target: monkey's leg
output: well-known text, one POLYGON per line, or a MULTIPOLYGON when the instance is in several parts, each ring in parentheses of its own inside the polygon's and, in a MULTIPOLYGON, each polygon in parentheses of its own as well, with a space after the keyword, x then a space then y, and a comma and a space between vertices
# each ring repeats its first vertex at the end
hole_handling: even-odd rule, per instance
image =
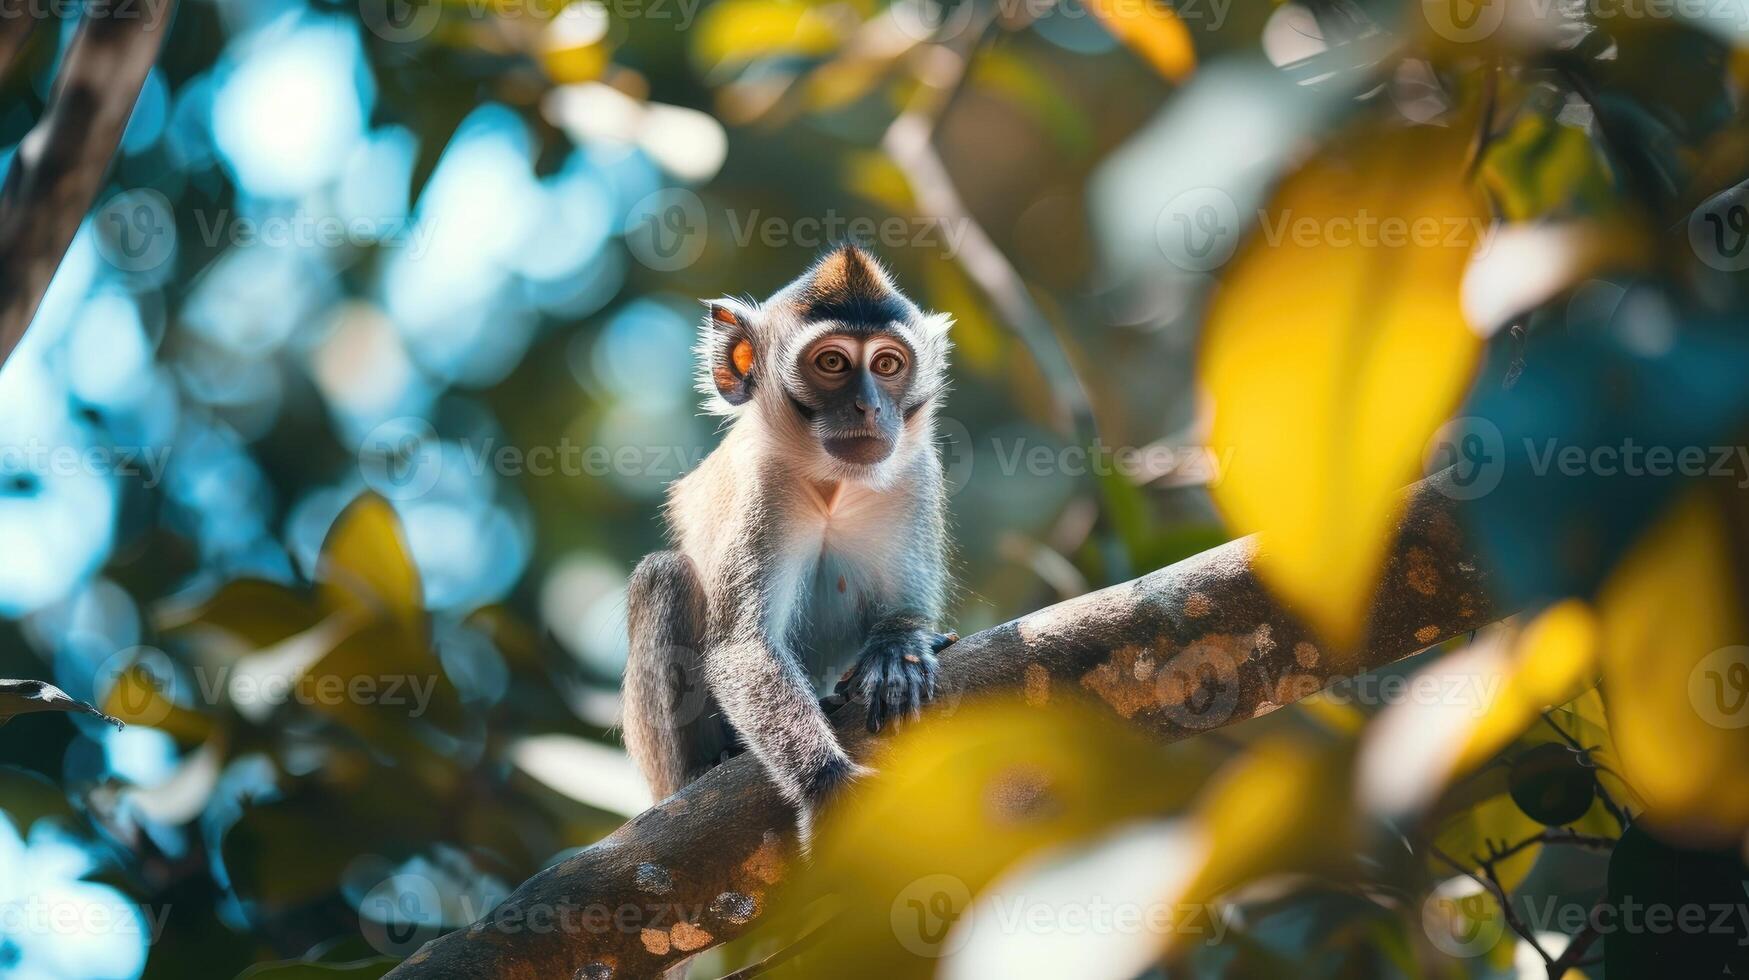
POLYGON ((658 801, 666 798, 716 764, 730 744, 730 735, 707 685, 703 665, 707 600, 691 560, 677 551, 664 551, 647 556, 636 568, 628 586, 629 653, 622 690, 625 744, 658 801))

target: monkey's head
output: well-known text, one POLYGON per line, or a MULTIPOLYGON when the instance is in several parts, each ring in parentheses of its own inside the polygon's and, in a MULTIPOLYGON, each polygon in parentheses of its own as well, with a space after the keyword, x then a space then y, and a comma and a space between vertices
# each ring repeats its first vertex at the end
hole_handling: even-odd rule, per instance
POLYGON ((706 410, 725 415, 755 414, 775 433, 802 449, 814 479, 878 482, 931 445, 933 403, 945 389, 950 315, 926 314, 894 287, 888 274, 875 259, 855 245, 842 245, 826 253, 794 281, 760 305, 728 298, 710 301, 699 346, 701 391, 707 396, 706 410))

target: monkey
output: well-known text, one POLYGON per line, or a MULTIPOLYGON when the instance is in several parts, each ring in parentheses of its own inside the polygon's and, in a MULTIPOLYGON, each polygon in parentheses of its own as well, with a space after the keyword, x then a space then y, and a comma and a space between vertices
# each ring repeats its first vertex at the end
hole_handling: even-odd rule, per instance
POLYGON ((836 695, 865 697, 867 730, 915 718, 935 696, 940 652, 958 636, 937 631, 948 599, 946 505, 943 470, 935 443, 934 414, 946 390, 951 315, 924 312, 895 287, 887 270, 863 248, 848 243, 828 250, 797 278, 762 303, 728 297, 707 301, 695 354, 705 410, 727 419, 721 443, 695 468, 669 486, 663 514, 673 549, 650 554, 636 567, 627 587, 629 650, 622 691, 623 733, 627 749, 660 801, 742 747, 754 754, 795 811, 802 852, 808 853, 817 812, 841 787, 869 772, 843 751, 818 696, 840 669, 836 695))

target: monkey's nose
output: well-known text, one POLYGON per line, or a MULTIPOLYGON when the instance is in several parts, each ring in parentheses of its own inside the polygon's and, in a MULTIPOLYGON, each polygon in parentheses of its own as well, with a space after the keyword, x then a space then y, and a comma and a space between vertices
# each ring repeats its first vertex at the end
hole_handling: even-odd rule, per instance
POLYGON ((878 403, 872 405, 861 396, 858 396, 853 399, 854 406, 859 415, 866 415, 871 413, 878 416, 880 411, 878 403))

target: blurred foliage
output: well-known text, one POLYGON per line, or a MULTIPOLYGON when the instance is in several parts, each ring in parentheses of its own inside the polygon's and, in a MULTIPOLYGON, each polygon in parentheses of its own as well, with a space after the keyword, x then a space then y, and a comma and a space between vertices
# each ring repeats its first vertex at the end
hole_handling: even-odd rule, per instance
MULTIPOLYGON (((430 937, 475 920, 530 873, 603 836, 647 802, 614 737, 626 571, 657 544, 660 490, 715 442, 691 401, 689 353, 697 296, 770 293, 834 238, 862 237, 923 305, 956 314, 955 387, 941 425, 955 527, 962 633, 1260 531, 1267 585, 1338 650, 1359 645, 1405 482, 1450 464, 1498 600, 1522 616, 1248 723, 1162 749, 1059 688, 1046 704, 976 700, 904 733, 823 829, 818 858, 750 935, 702 957, 694 973, 715 976, 826 929, 770 976, 1712 976, 1745 972, 1743 917, 1669 931, 1586 917, 1596 908, 1744 909, 1749 653, 1745 628, 1749 266, 1749 48, 1740 25, 1695 8, 1384 0, 1236 5, 1142 0, 817 2, 184 0, 95 207, 24 342, 0 372, 1 676, 0 765, 0 976, 375 977, 430 937), (927 127, 946 179, 892 153, 896 118, 927 127), (19 909, 79 909, 83 930, 46 930, 19 909)), ((41 116, 75 20, 48 18, 0 81, 0 164, 41 116)))

